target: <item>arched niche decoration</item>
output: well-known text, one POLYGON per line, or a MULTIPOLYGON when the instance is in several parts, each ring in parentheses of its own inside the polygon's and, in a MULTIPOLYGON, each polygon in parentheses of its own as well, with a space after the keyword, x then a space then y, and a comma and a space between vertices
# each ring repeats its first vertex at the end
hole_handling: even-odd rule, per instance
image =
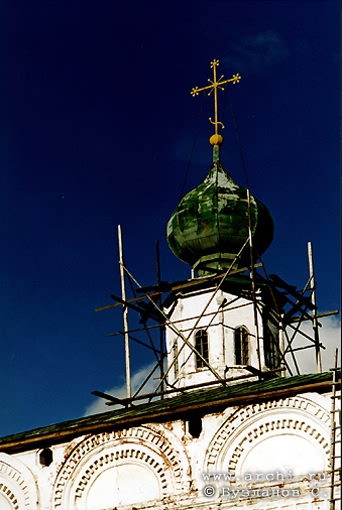
POLYGON ((0 510, 33 510, 37 509, 37 491, 35 481, 32 473, 21 461, 4 453, 0 453, 0 510))
POLYGON ((298 396, 274 401, 252 404, 238 410, 226 420, 214 436, 209 445, 205 458, 203 472, 230 473, 232 482, 240 482, 245 480, 246 473, 261 473, 270 474, 276 472, 290 473, 295 477, 302 477, 314 472, 323 472, 329 468, 330 416, 328 411, 309 398, 298 396))
POLYGON ((128 505, 136 505, 154 500, 161 500, 170 496, 176 496, 189 490, 190 478, 189 468, 190 464, 182 444, 171 432, 161 426, 154 426, 150 425, 130 428, 120 431, 102 433, 88 437, 74 448, 59 470, 54 486, 53 497, 53 510, 100 510, 104 508, 112 508, 128 505))

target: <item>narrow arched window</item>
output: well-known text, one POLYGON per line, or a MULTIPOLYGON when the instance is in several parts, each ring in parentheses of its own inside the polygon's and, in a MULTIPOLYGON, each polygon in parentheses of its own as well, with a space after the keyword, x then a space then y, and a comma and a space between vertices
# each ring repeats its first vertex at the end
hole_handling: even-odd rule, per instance
POLYGON ((236 365, 249 365, 249 335, 247 330, 244 326, 238 327, 240 328, 235 329, 234 335, 235 361, 236 365))
POLYGON ((196 368, 202 368, 207 366, 204 360, 208 363, 209 361, 208 337, 207 331, 204 329, 200 329, 196 331, 195 336, 195 349, 200 353, 202 357, 200 357, 196 352, 196 368))
POLYGON ((176 338, 172 347, 173 355, 173 362, 174 378, 177 379, 179 374, 179 369, 178 354, 179 356, 178 347, 177 338, 176 338))

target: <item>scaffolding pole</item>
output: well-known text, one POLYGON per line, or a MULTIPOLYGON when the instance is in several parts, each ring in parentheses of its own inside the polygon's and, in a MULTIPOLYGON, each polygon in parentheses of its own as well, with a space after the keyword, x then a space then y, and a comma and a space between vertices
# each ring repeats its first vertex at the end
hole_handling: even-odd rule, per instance
POLYGON ((310 240, 308 243, 308 253, 309 271, 311 294, 311 300, 313 307, 312 316, 312 320, 314 335, 315 346, 316 358, 316 364, 317 372, 322 373, 322 361, 320 348, 319 333, 317 317, 316 294, 314 272, 313 257, 312 244, 310 240))
POLYGON ((341 468, 340 464, 341 456, 337 454, 336 449, 337 444, 341 445, 340 431, 341 427, 338 422, 340 417, 336 416, 341 412, 340 407, 336 405, 336 400, 342 398, 337 395, 338 373, 338 348, 335 352, 334 368, 331 369, 333 373, 332 386, 332 393, 331 398, 332 402, 331 411, 331 430, 330 453, 331 472, 330 495, 330 510, 336 510, 336 501, 338 500, 337 493, 337 488, 340 487, 340 478, 341 468), (338 458, 340 465, 336 466, 338 458), (337 433, 339 429, 339 434, 337 433))
POLYGON ((262 366, 261 359, 259 326, 256 299, 257 301, 255 286, 255 280, 254 257, 253 249, 252 226, 250 204, 250 193, 248 188, 247 190, 247 195, 248 217, 248 231, 249 239, 250 257, 250 261, 251 267, 250 276, 252 284, 252 292, 253 306, 255 329, 256 343, 256 347, 258 363, 259 372, 263 371, 262 370, 262 366))
MULTIPOLYGON (((123 304, 123 322, 124 334, 125 356, 126 380, 126 390, 127 398, 131 398, 131 388, 130 365, 129 335, 128 320, 128 308, 127 304, 123 304)), ((118 235, 119 257, 120 274, 121 288, 121 293, 122 301, 126 303, 125 273, 124 268, 123 255, 122 234, 121 225, 118 225, 118 235)))
MULTIPOLYGON (((162 381, 161 386, 161 390, 162 398, 164 398, 164 367, 164 342, 163 327, 164 326, 160 325, 159 332, 159 351, 160 349, 159 366, 160 380, 162 381)), ((161 272, 160 253, 160 249, 159 240, 156 243, 156 266, 157 282, 157 286, 160 287, 161 285, 161 272)), ((162 304, 161 293, 157 299, 158 308, 162 309, 162 304)))

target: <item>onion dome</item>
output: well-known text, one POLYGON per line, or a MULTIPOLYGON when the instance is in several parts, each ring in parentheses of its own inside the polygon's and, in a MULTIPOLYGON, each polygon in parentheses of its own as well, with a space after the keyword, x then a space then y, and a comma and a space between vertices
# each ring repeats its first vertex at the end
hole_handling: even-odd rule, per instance
MULTIPOLYGON (((250 266, 251 254, 249 242, 249 218, 247 190, 237 185, 223 167, 218 158, 218 145, 214 145, 214 161, 208 175, 201 184, 184 196, 170 218, 167 225, 167 241, 173 253, 181 260, 190 264, 201 273, 230 268, 236 269, 250 266)), ((250 194, 250 217, 254 262, 260 257, 270 244, 273 238, 273 223, 270 213, 264 205, 250 194)))
POLYGON ((223 138, 219 131, 219 127, 224 128, 223 123, 218 120, 218 90, 222 90, 229 84, 239 83, 241 77, 238 73, 225 80, 223 75, 217 80, 217 68, 220 62, 216 59, 212 59, 210 65, 213 70, 213 80, 207 80, 211 83, 203 87, 195 87, 191 90, 191 94, 194 98, 202 92, 213 93, 214 101, 214 120, 209 116, 209 121, 215 128, 215 132, 210 138, 210 143, 213 147, 213 163, 208 175, 203 182, 183 197, 167 224, 167 241, 174 254, 181 260, 190 264, 201 273, 206 273, 229 268, 237 269, 251 266, 251 254, 254 263, 269 246, 273 238, 273 222, 271 216, 266 207, 243 188, 236 184, 220 163, 220 147, 223 143, 223 138))

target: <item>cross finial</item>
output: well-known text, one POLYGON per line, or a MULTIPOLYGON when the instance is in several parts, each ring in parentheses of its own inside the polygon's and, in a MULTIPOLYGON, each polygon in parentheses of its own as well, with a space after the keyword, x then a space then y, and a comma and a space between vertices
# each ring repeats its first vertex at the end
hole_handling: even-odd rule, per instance
POLYGON ((210 142, 213 146, 222 144, 223 140, 222 136, 218 133, 218 128, 219 124, 224 130, 224 124, 218 120, 218 98, 217 89, 224 90, 224 85, 231 83, 236 84, 241 80, 241 76, 238 74, 234 74, 231 78, 223 80, 224 76, 223 74, 217 81, 217 76, 216 69, 219 65, 219 59, 214 59, 210 62, 210 66, 213 70, 213 81, 209 79, 210 85, 200 88, 197 86, 191 89, 191 94, 193 97, 199 95, 200 92, 204 91, 208 91, 208 97, 214 91, 214 120, 209 116, 209 120, 215 127, 215 134, 210 138, 210 142))

